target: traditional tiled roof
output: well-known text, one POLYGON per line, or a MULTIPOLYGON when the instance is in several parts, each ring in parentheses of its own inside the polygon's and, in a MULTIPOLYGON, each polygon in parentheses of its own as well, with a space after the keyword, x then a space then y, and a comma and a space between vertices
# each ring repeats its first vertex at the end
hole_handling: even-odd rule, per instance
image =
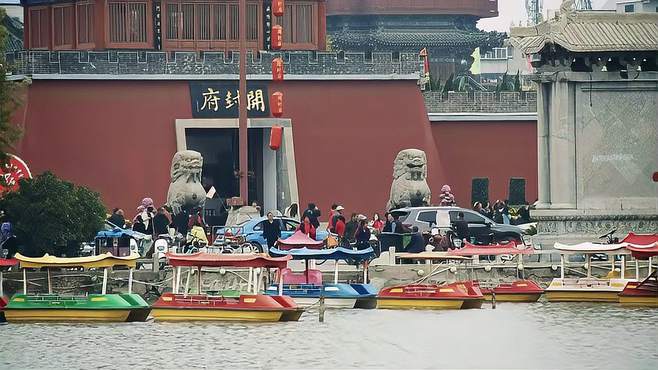
POLYGON ((526 54, 532 54, 539 53, 547 44, 557 45, 571 52, 633 51, 653 51, 658 50, 658 13, 621 13, 602 11, 567 11, 555 18, 541 23, 533 27, 527 27, 511 28, 511 42, 526 54))
POLYGON ((0 20, 1 25, 6 28, 7 32, 7 36, 5 40, 4 50, 7 52, 10 52, 23 50, 23 25, 18 19, 7 16, 0 20))
MULTIPOLYGON (((379 30, 362 32, 351 30, 338 31, 331 34, 332 39, 334 44, 347 48, 357 48, 362 49, 370 47, 397 47, 414 46, 420 49, 424 47, 462 47, 472 49, 489 40, 493 36, 489 33, 480 31, 469 31, 454 29, 449 30, 431 31, 415 31, 379 30)), ((502 40, 502 33, 499 38, 502 40)))

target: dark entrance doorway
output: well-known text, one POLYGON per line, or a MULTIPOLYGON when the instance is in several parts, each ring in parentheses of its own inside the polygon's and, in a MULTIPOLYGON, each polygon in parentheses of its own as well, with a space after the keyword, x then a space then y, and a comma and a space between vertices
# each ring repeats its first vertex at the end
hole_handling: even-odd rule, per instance
MULTIPOLYGON (((210 225, 224 225, 226 218, 225 198, 239 196, 239 179, 237 175, 239 168, 239 144, 237 128, 187 128, 186 133, 186 140, 188 149, 200 152, 204 159, 203 168, 203 185, 207 192, 213 185, 217 193, 213 199, 208 199, 206 207, 206 222, 210 225)), ((249 204, 255 201, 262 205, 263 193, 263 129, 248 129, 249 149, 249 193, 248 200, 249 204)))

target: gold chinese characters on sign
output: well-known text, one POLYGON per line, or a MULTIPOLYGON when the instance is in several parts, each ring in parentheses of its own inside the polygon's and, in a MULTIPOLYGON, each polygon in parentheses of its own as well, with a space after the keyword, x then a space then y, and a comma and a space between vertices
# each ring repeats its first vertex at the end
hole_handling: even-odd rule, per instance
MULTIPOLYGON (((224 93, 209 86, 203 94, 202 92, 203 102, 199 110, 202 111, 209 110, 217 112, 221 109, 225 109, 227 110, 239 105, 239 91, 228 90, 224 93)), ((249 111, 256 110, 254 111, 266 112, 266 105, 262 88, 255 90, 249 90, 247 94, 247 110, 249 111)))

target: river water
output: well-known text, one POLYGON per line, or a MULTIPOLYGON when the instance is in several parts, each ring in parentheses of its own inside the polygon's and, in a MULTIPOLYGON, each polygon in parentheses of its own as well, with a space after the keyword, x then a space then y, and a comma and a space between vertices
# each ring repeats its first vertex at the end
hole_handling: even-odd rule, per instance
POLYGON ((538 302, 533 304, 499 304, 495 311, 488 306, 479 310, 443 311, 327 310, 324 323, 319 323, 317 311, 306 312, 300 322, 265 324, 211 323, 190 323, 60 324, 17 324, 0 326, 0 369, 49 368, 83 369, 100 368, 119 369, 232 368, 390 368, 587 369, 658 369, 658 309, 633 309, 611 304, 557 303, 538 302))

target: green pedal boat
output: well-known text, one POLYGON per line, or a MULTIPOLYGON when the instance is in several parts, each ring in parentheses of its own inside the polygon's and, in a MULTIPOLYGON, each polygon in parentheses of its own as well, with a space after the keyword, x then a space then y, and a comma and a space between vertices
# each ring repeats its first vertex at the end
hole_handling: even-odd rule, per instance
POLYGON ((11 323, 22 322, 85 322, 89 321, 102 322, 121 322, 146 321, 150 311, 150 307, 139 295, 132 293, 132 274, 139 256, 135 254, 125 257, 116 257, 108 254, 89 257, 69 258, 60 258, 47 255, 39 258, 31 258, 17 254, 16 257, 23 272, 23 294, 14 294, 4 309, 6 320, 11 323), (87 269, 103 269, 102 294, 90 294, 82 296, 76 296, 56 294, 52 292, 51 269, 79 267, 87 269), (129 268, 128 294, 107 294, 108 270, 116 266, 124 266, 129 268), (48 294, 43 294, 28 293, 27 269, 40 269, 45 268, 48 274, 48 294))

